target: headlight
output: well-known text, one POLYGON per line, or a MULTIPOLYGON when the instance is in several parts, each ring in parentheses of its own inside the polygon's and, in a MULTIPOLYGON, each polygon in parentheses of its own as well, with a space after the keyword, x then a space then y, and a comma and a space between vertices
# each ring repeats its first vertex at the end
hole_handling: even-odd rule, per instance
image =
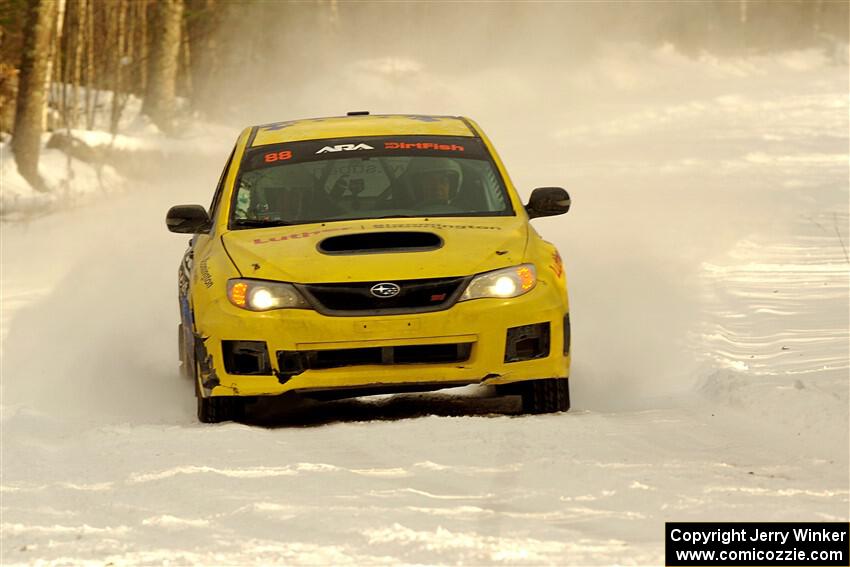
POLYGON ((285 283, 246 279, 230 279, 228 283, 228 298, 235 306, 252 311, 264 311, 276 309, 299 308, 310 308, 309 304, 291 284, 285 283))
POLYGON ((533 264, 523 264, 516 266, 502 269, 477 275, 472 279, 459 301, 481 298, 511 298, 525 294, 536 286, 536 270, 533 264))

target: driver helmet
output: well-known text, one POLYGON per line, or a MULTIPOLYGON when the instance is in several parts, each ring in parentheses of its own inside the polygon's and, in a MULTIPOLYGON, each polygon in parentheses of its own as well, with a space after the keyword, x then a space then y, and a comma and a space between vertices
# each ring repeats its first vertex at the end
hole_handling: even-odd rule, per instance
POLYGON ((455 198, 462 183, 462 169, 456 161, 448 158, 436 157, 422 157, 413 159, 409 173, 413 194, 417 201, 424 203, 440 203, 447 204, 455 198))

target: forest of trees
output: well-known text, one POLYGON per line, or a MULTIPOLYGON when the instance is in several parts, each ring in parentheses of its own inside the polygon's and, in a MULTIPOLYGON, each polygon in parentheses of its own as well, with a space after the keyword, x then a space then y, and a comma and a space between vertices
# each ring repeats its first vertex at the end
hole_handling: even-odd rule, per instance
MULTIPOLYGON (((45 130, 104 129, 116 134, 129 96, 134 94, 143 100, 142 110, 165 134, 173 131, 178 114, 211 113, 217 106, 210 80, 222 77, 213 66, 224 60, 223 49, 241 54, 254 48, 257 39, 247 35, 237 43, 221 39, 220 26, 223 20, 243 21, 250 5, 226 0, 0 0, 0 132, 12 132, 11 145, 20 174, 36 189, 45 190, 37 168, 42 134, 45 130), (108 124, 96 124, 97 118, 105 114, 109 116, 108 124), (178 95, 184 103, 178 108, 178 95)), ((313 3, 324 11, 334 10, 336 1, 313 3)))
POLYGON ((143 112, 165 133, 171 132, 178 112, 177 96, 181 95, 197 109, 207 103, 191 85, 212 75, 215 45, 214 34, 221 17, 238 5, 214 0, 2 0, 3 8, 0 18, 0 130, 12 133, 11 145, 19 171, 35 189, 45 189, 37 170, 42 131, 101 128, 116 133, 130 93, 143 99, 143 112), (110 123, 95 125, 97 115, 103 116, 105 104, 110 123))
MULTIPOLYGON (((406 45, 409 37, 426 37, 435 29, 438 37, 449 35, 466 37, 480 29, 504 31, 504 22, 529 21, 543 10, 550 25, 574 26, 561 32, 566 38, 583 24, 588 30, 603 26, 613 36, 635 39, 636 10, 652 15, 652 25, 643 24, 644 39, 671 41, 685 52, 704 45, 721 48, 736 45, 768 48, 775 44, 806 45, 825 33, 847 41, 848 0, 741 0, 694 2, 637 2, 591 3, 533 4, 513 3, 437 4, 426 2, 368 3, 333 0, 0 0, 0 132, 12 133, 11 145, 19 171, 35 189, 44 189, 37 170, 41 136, 45 130, 100 129, 117 132, 130 95, 142 99, 142 112, 167 135, 181 118, 204 116, 214 119, 239 103, 246 68, 266 80, 261 86, 281 93, 319 68, 321 61, 344 56, 349 45, 406 45), (289 72, 279 79, 288 59, 298 63, 301 73, 289 72), (390 40, 375 42, 376 31, 390 40), (105 113, 109 124, 95 124, 105 113)), ((491 33, 496 40, 483 51, 496 58, 514 43, 491 33)), ((439 41, 428 47, 439 50, 439 41)))

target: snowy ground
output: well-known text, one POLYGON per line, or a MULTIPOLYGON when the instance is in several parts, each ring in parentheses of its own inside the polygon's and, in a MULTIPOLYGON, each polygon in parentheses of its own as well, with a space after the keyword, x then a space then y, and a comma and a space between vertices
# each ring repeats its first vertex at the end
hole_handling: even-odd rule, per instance
POLYGON ((2 454, 0 563, 16 564, 519 564, 523 565, 660 564, 663 551, 663 522, 678 520, 848 520, 848 453, 848 306, 848 68, 811 51, 741 59, 687 59, 668 49, 616 52, 548 87, 584 101, 571 112, 554 102, 529 105, 528 80, 506 90, 500 103, 529 113, 526 121, 485 105, 475 113, 475 77, 457 87, 458 103, 490 132, 520 188, 563 182, 572 192, 575 208, 565 217, 535 221, 538 230, 559 245, 569 272, 574 334, 573 412, 562 415, 519 417, 516 400, 465 389, 463 398, 440 393, 286 407, 266 402, 246 424, 196 424, 191 387, 176 374, 176 269, 187 238, 167 233, 163 220, 168 205, 207 201, 234 136, 166 157, 149 179, 87 206, 25 222, 5 222, 2 227, 2 454))

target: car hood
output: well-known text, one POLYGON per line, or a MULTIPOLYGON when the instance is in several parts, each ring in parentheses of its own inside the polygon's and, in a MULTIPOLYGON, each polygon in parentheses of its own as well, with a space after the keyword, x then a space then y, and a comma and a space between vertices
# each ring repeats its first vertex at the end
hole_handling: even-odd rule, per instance
POLYGON ((413 279, 469 275, 522 263, 528 234, 528 225, 524 218, 514 217, 430 218, 416 218, 346 221, 257 229, 246 229, 227 232, 221 237, 225 248, 243 277, 302 283, 319 283, 413 279), (360 249, 362 242, 389 242, 400 241, 403 246, 395 248, 381 245, 360 249), (405 242, 412 234, 415 245, 426 239, 422 246, 404 246, 405 242))

